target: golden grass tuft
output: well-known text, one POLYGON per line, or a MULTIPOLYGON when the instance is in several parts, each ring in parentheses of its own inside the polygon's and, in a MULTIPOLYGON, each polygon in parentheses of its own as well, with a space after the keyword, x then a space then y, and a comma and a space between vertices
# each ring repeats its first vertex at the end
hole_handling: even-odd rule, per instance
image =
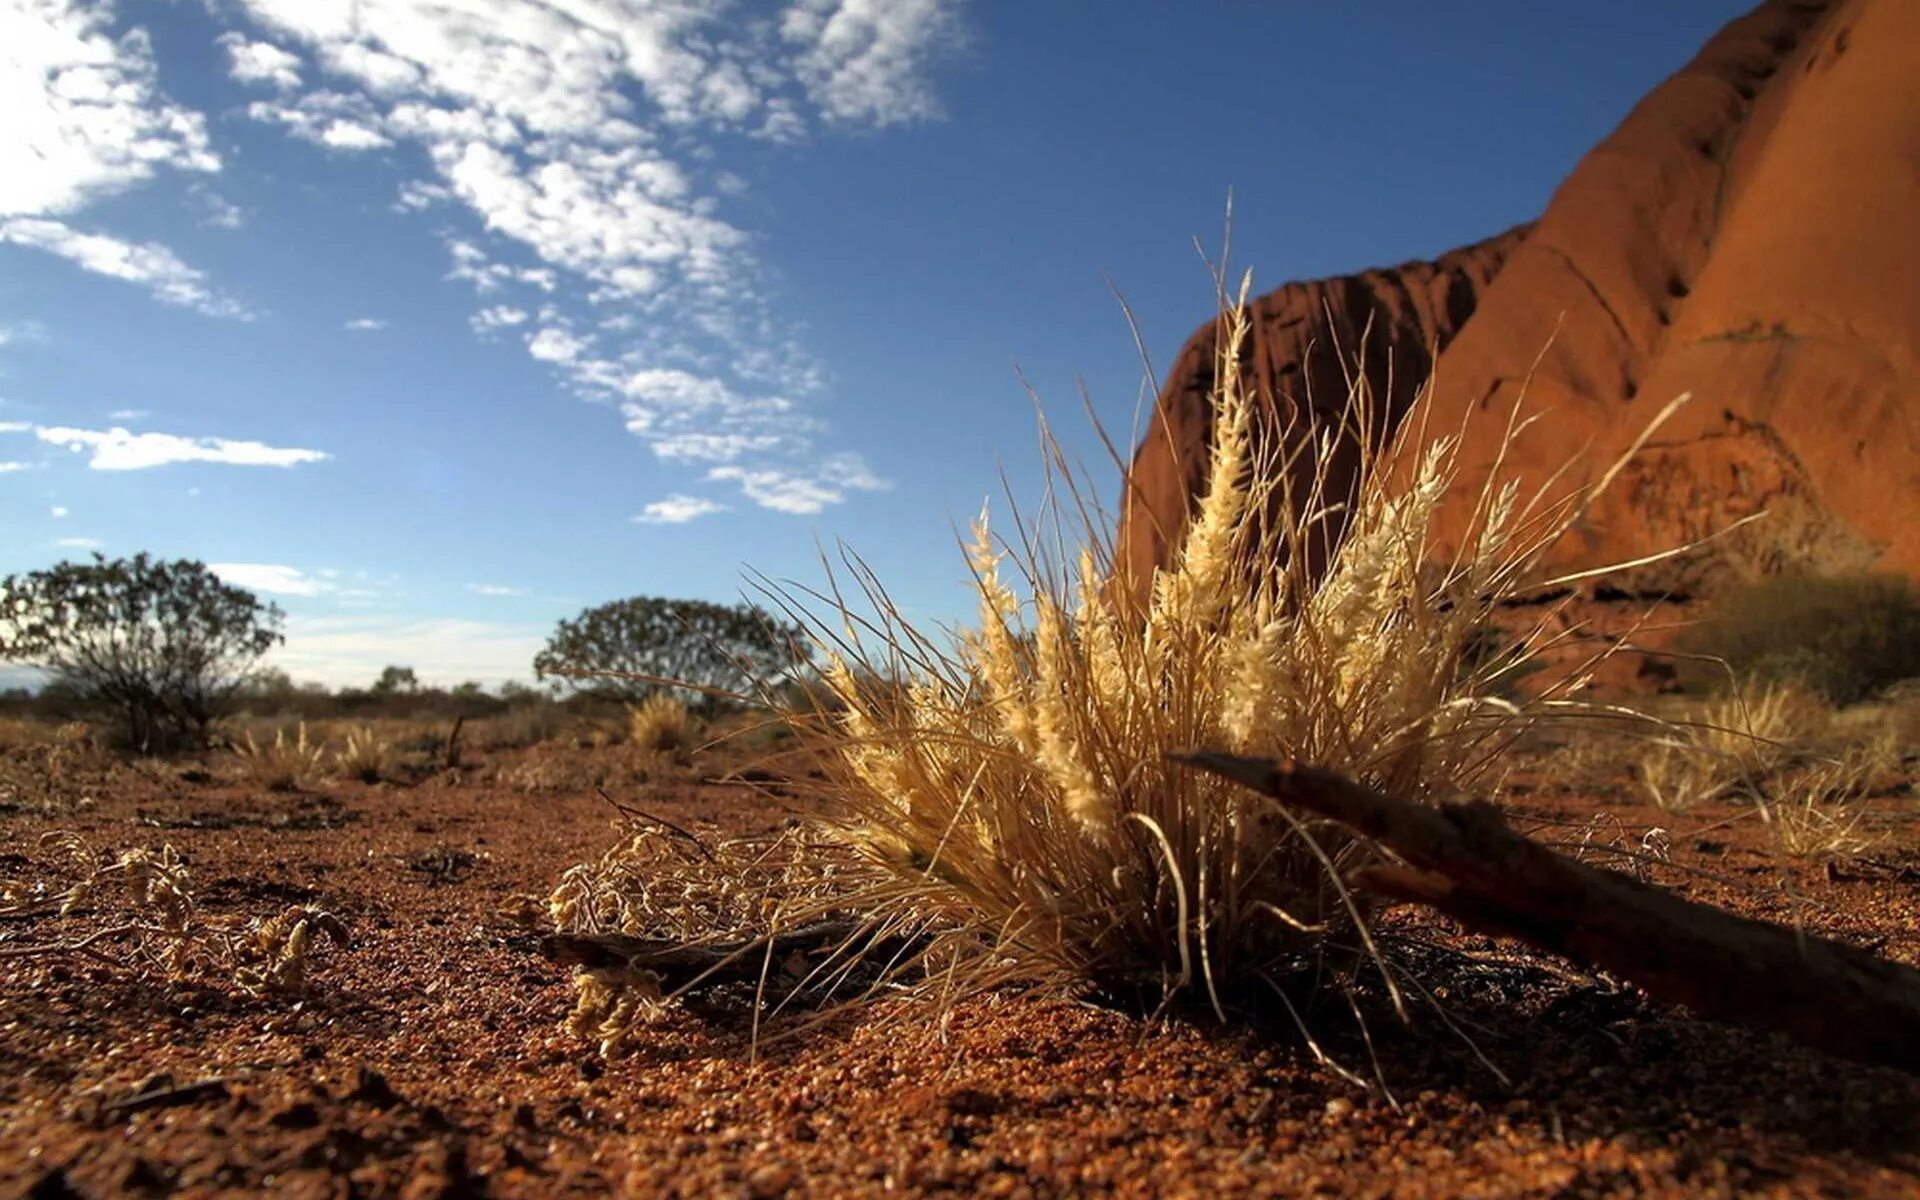
POLYGON ((253 731, 248 730, 233 747, 230 759, 239 777, 267 791, 303 791, 326 774, 327 756, 325 748, 309 738, 306 723, 300 722, 295 738, 289 739, 284 728, 275 731, 272 741, 264 744, 256 740, 253 731))
POLYGON ((637 705, 629 705, 627 712, 627 737, 630 744, 644 754, 673 758, 683 758, 690 753, 695 732, 695 723, 685 704, 663 691, 650 696, 637 705))
POLYGON ((1521 637, 1490 642, 1488 614, 1504 601, 1564 582, 1542 578, 1541 560, 1583 508, 1583 494, 1526 496, 1496 476, 1471 499, 1470 537, 1454 561, 1432 561, 1429 525, 1454 488, 1456 439, 1427 440, 1416 463, 1375 447, 1373 398, 1357 379, 1339 428, 1300 426, 1256 443, 1253 404, 1236 363, 1248 329, 1243 297, 1224 317, 1207 486, 1176 562, 1156 575, 1143 607, 1113 588, 1108 530, 1050 440, 1057 518, 1011 543, 995 539, 983 514, 969 546, 980 626, 949 645, 908 625, 857 559, 860 608, 833 592, 828 617, 814 621, 834 702, 806 725, 829 767, 824 799, 843 815, 843 833, 886 873, 858 902, 880 922, 922 923, 937 936, 921 966, 943 965, 942 987, 1085 982, 1115 993, 1203 997, 1221 1008, 1223 991, 1358 959, 1369 944, 1369 905, 1343 888, 1342 876, 1379 856, 1371 845, 1171 761, 1172 754, 1198 748, 1298 759, 1333 769, 1395 796, 1426 802, 1474 793, 1516 738, 1542 719, 1589 713, 1565 699, 1586 677, 1576 671, 1535 699, 1514 702, 1499 694, 1553 638, 1548 616, 1521 637), (1363 483, 1349 496, 1325 464, 1358 452, 1363 483))
POLYGON ((392 777, 398 768, 398 754, 393 741, 380 735, 373 727, 363 725, 347 730, 340 748, 333 754, 333 768, 340 777, 373 783, 392 777))

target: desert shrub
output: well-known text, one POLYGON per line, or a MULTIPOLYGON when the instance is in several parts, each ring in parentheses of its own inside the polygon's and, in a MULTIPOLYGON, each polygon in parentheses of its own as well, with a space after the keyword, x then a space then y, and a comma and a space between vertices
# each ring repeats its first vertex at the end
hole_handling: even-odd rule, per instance
POLYGON ((706 601, 637 597, 589 608, 573 619, 561 621, 533 663, 539 678, 561 678, 579 688, 628 702, 639 702, 659 690, 663 679, 705 690, 708 696, 745 698, 778 684, 797 664, 802 632, 753 605, 718 605, 706 601))
MULTIPOLYGON (((1688 651, 1721 659, 1736 679, 1798 680, 1842 706, 1866 699, 1902 680, 1920 677, 1920 590, 1902 576, 1860 574, 1845 576, 1778 576, 1732 589, 1715 603, 1707 619, 1682 641, 1688 651)), ((1712 683, 1715 675, 1694 667, 1694 677, 1712 683)))
POLYGON ((295 738, 287 738, 285 729, 277 729, 269 743, 256 740, 252 730, 247 730, 233 747, 230 756, 237 775, 256 786, 269 791, 293 791, 305 789, 325 773, 327 755, 324 747, 309 739, 306 723, 300 722, 295 738))
MULTIPOLYGON (((980 626, 951 640, 914 629, 857 559, 850 564, 860 608, 841 602, 814 622, 835 704, 800 727, 823 754, 822 798, 865 868, 833 903, 866 914, 875 928, 924 931, 923 953, 893 974, 919 969, 945 995, 1003 985, 1090 984, 1111 994, 1214 1001, 1236 988, 1287 990, 1302 979, 1355 986, 1371 910, 1341 880, 1381 855, 1370 843, 1175 761, 1179 752, 1200 748, 1311 761, 1410 801, 1470 794, 1530 722, 1579 711, 1550 685, 1540 697, 1511 702, 1493 693, 1540 648, 1548 623, 1490 650, 1479 633, 1502 600, 1554 584, 1537 567, 1582 507, 1579 496, 1527 498, 1500 480, 1461 500, 1472 515, 1464 552, 1438 570, 1423 555, 1432 517, 1453 486, 1455 441, 1442 438, 1406 462, 1367 448, 1357 496, 1324 470, 1329 440, 1372 446, 1352 429, 1296 428, 1261 459, 1250 434, 1254 402, 1236 365, 1247 327, 1243 308, 1225 322, 1206 490, 1173 566, 1157 573, 1142 604, 1111 586, 1110 535, 1095 514, 1068 532, 1045 527, 1014 544, 995 541, 983 517, 970 547, 980 626), (1056 546, 1081 544, 1063 571, 1056 546)), ((1363 381, 1349 399, 1353 429, 1374 429, 1363 381)))
POLYGON ((232 707, 234 697, 263 654, 281 641, 282 611, 240 588, 223 583, 201 563, 185 560, 163 562, 144 554, 112 561, 96 554, 90 563, 68 563, 0 580, 0 658, 34 665, 88 714, 115 719, 128 745, 143 754, 204 743, 212 723, 232 707))
POLYGON ((627 734, 630 744, 644 753, 666 756, 682 756, 690 749, 694 730, 692 719, 685 705, 671 695, 659 693, 629 708, 627 734))
POLYGON ((396 769, 398 760, 396 749, 392 741, 379 735, 372 727, 363 725, 347 731, 340 749, 335 753, 333 762, 336 772, 343 777, 372 783, 391 776, 396 769))

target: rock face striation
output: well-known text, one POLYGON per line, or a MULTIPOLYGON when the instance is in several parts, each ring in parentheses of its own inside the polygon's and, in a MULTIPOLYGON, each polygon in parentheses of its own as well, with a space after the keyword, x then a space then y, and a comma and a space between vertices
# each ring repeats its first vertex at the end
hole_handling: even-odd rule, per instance
MULTIPOLYGON (((1390 426, 1402 418, 1430 374, 1436 380, 1420 430, 1464 432, 1461 493, 1469 496, 1488 471, 1516 401, 1533 421, 1501 469, 1535 485, 1575 461, 1569 484, 1596 479, 1678 393, 1693 396, 1593 507, 1562 551, 1565 566, 1597 566, 1667 549, 1764 510, 1767 514, 1659 583, 1664 587, 1710 587, 1717 572, 1873 566, 1920 575, 1920 170, 1920 4, 1912 0, 1771 0, 1719 32, 1688 65, 1649 94, 1561 185, 1538 222, 1426 262, 1280 288, 1252 305, 1253 337, 1240 365, 1260 397, 1269 436, 1283 436, 1291 418, 1345 403, 1348 370, 1364 372, 1390 426)), ((1124 499, 1115 568, 1123 579, 1144 580, 1178 542, 1201 483, 1217 332, 1210 323, 1191 338, 1165 383, 1124 499)), ((1456 546, 1470 518, 1465 503, 1441 515, 1436 553, 1456 546)))

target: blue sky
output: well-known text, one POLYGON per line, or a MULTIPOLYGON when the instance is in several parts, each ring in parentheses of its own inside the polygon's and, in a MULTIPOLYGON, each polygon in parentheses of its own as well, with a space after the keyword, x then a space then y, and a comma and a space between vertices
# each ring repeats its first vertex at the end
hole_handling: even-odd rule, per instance
POLYGON ((1009 477, 1028 500, 1038 480, 1033 409, 1014 372, 1025 371, 1110 498, 1119 486, 1078 414, 1077 380, 1117 436, 1131 429, 1143 373, 1108 279, 1132 302, 1157 368, 1209 313, 1212 287, 1192 243, 1217 248, 1226 194, 1235 196, 1234 257, 1262 286, 1435 254, 1535 216, 1576 159, 1743 3, 1636 0, 1578 7, 1521 2, 963 3, 959 0, 712 0, 208 0, 0 0, 0 573, 100 551, 198 557, 281 604, 291 616, 280 663, 301 678, 361 683, 392 661, 439 680, 520 678, 552 622, 590 603, 637 593, 734 599, 746 568, 816 582, 818 546, 844 538, 883 575, 908 613, 932 621, 963 616, 965 570, 950 533, 1009 477))

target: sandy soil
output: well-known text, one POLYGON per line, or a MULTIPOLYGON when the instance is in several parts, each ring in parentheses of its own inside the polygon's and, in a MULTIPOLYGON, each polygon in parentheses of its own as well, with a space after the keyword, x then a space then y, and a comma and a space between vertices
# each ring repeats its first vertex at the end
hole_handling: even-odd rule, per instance
MULTIPOLYGON (((208 914, 269 914, 291 902, 317 903, 347 919, 355 943, 322 951, 306 997, 253 999, 226 987, 183 987, 79 959, 0 959, 0 1194, 44 1197, 268 1192, 291 1196, 816 1195, 1318 1194, 1364 1196, 1815 1195, 1920 1196, 1920 1079, 1843 1062, 1648 1003, 1631 989, 1404 912, 1390 919, 1395 934, 1428 942, 1424 975, 1447 1017, 1423 1008, 1410 1028, 1373 1020, 1373 1055, 1387 1086, 1362 1089, 1319 1067, 1283 1026, 1224 1031, 1196 1021, 1159 1022, 1063 1000, 1001 998, 968 1004, 942 1024, 923 1008, 863 1012, 806 1035, 754 1047, 744 1012, 674 1013, 628 1057, 605 1063, 559 1028, 573 998, 566 973, 535 954, 535 936, 501 909, 514 892, 544 893, 566 866, 599 853, 618 837, 616 814, 592 792, 531 793, 489 784, 486 765, 407 786, 334 784, 304 795, 263 795, 192 772, 72 781, 52 804, 0 804, 0 876, 33 876, 37 834, 74 829, 102 850, 170 843, 186 855, 208 914)), ((1661 825, 1674 862, 1656 875, 1698 897, 1786 920, 1920 964, 1920 831, 1911 797, 1890 799, 1873 818, 1884 839, 1864 860, 1798 864, 1770 855, 1756 823, 1724 808, 1673 817, 1629 806, 1586 798, 1521 792, 1521 810, 1567 822, 1561 839, 1626 846, 1661 825)), ((737 787, 699 782, 709 764, 629 797, 676 821, 764 829, 784 819, 777 806, 737 787)), ((0 923, 0 950, 88 928, 79 917, 0 923)), ((1347 1019, 1318 1015, 1328 1049, 1365 1071, 1370 1058, 1347 1019)))

